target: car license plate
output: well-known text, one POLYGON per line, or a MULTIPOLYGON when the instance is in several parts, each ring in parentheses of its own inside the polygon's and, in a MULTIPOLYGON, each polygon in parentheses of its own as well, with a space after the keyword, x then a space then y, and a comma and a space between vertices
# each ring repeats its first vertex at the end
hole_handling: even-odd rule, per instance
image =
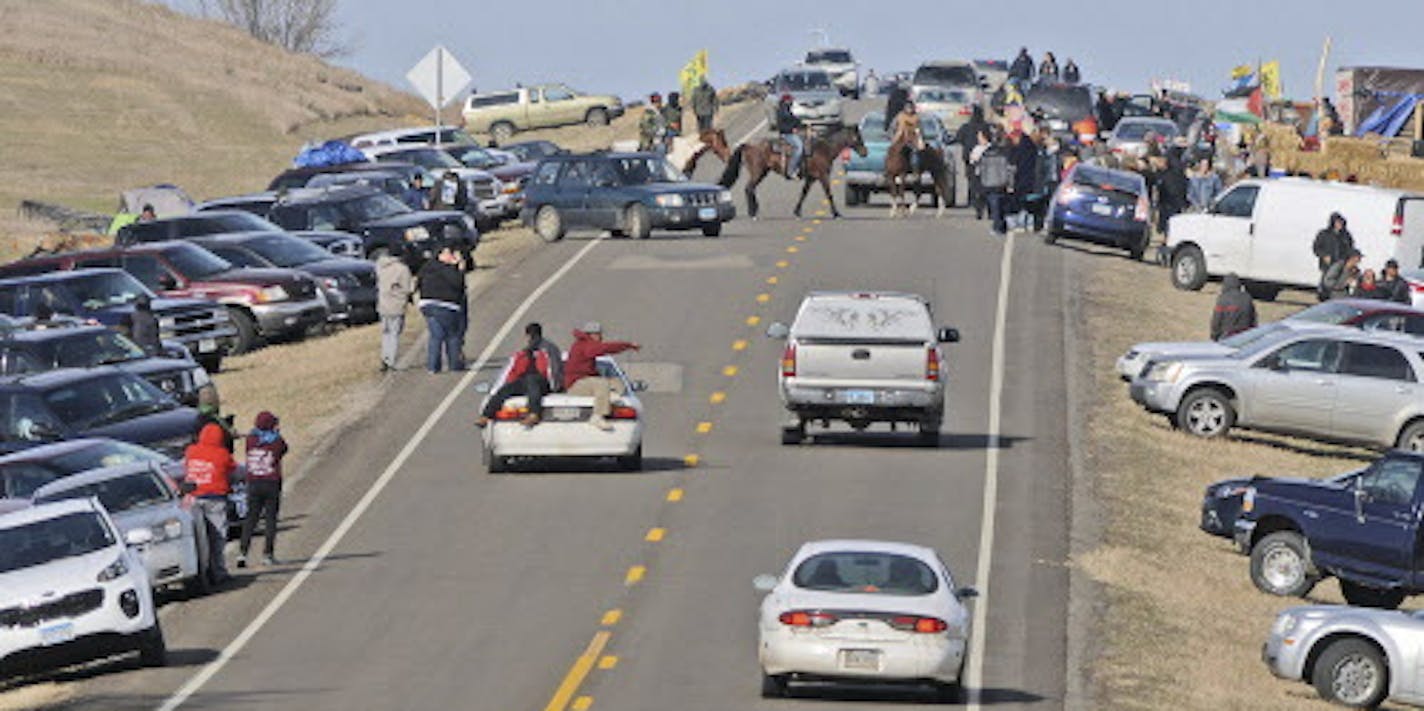
POLYGON ((577 421, 580 417, 580 408, 574 407, 557 407, 550 408, 549 415, 551 420, 558 421, 577 421))
POLYGON ((201 339, 198 344, 198 349, 200 353, 208 353, 217 350, 217 343, 215 339, 201 339))
POLYGON ((880 650, 856 649, 844 649, 839 652, 842 669, 871 670, 878 670, 880 666, 880 660, 881 654, 880 650))
POLYGON ((1095 214, 1105 216, 1112 216, 1114 211, 1112 206, 1103 204, 1095 204, 1091 206, 1091 211, 1095 214))
POLYGON ((850 404, 874 404, 875 400, 875 395, 874 391, 868 390, 849 390, 844 392, 845 401, 850 404))
POLYGON ((698 209, 698 219, 705 221, 715 221, 717 218, 717 212, 716 208, 708 207, 698 209))
POLYGON ((74 625, 70 622, 65 622, 39 628, 40 643, 44 646, 50 646, 72 641, 75 637, 74 625))

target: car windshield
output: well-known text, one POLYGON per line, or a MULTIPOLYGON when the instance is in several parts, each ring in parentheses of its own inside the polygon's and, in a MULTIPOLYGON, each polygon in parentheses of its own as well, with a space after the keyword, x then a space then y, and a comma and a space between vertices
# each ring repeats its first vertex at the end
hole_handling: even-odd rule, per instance
POLYGON ((80 278, 72 279, 67 282, 75 295, 87 310, 94 310, 133 303, 140 295, 154 298, 153 294, 132 276, 125 272, 97 272, 80 278))
POLYGON ((1283 328, 1267 330, 1258 337, 1237 347, 1236 351, 1228 356, 1233 359, 1248 360, 1275 347, 1282 342, 1294 336, 1291 330, 1283 328))
POLYGON ((808 64, 824 63, 837 64, 845 64, 852 63, 852 58, 849 52, 844 50, 823 50, 819 51, 812 51, 808 53, 806 60, 808 64))
POLYGON ((1332 325, 1339 325, 1358 318, 1365 312, 1356 306, 1336 301, 1328 301, 1308 308, 1285 318, 1291 320, 1332 325))
POLYGON ((86 330, 61 338, 37 344, 46 362, 55 364, 60 367, 87 368, 136 360, 146 358, 146 353, 134 343, 120 334, 110 330, 86 330))
POLYGON ((922 561, 908 556, 879 552, 858 552, 848 551, 818 554, 810 557, 798 565, 792 576, 793 584, 798 588, 826 592, 912 596, 929 595, 940 587, 936 573, 922 561))
POLYGON ((176 408, 177 404, 155 386, 140 378, 126 373, 112 373, 80 380, 43 392, 43 399, 55 415, 75 430, 84 430, 116 423, 176 408))
POLYGON ((1114 132, 1113 136, 1121 140, 1136 141, 1143 140, 1150 131, 1162 139, 1172 139, 1180 135, 1176 125, 1168 121, 1121 121, 1114 132))
POLYGON ((452 154, 460 163, 471 168, 484 169, 500 166, 504 163, 493 155, 481 148, 475 147, 464 147, 451 150, 452 154))
POLYGON ((412 212, 410 208, 389 195, 380 192, 340 203, 339 208, 343 215, 354 224, 361 224, 412 212))
POLYGON ((1042 87, 1030 90, 1025 97, 1025 105, 1030 111, 1037 110, 1049 117, 1075 121, 1093 115, 1094 109, 1091 93, 1087 87, 1070 86, 1068 87, 1042 87))
POLYGON ((933 330, 928 311, 924 304, 908 298, 883 297, 870 295, 810 299, 804 303, 791 329, 791 335, 801 342, 812 343, 876 342, 883 343, 924 343, 932 338, 933 330))
POLYGON ((1144 185, 1136 174, 1115 171, 1086 164, 1080 164, 1073 174, 1074 183, 1098 186, 1108 190, 1136 195, 1144 191, 1144 185))
POLYGON ((637 157, 617 159, 613 161, 624 184, 629 185, 636 185, 683 182, 687 179, 682 175, 666 160, 660 157, 637 157))
POLYGON ((978 87, 978 78, 974 69, 967 65, 923 65, 914 73, 912 84, 919 85, 957 86, 978 87))
POLYGON ((778 79, 777 86, 778 93, 783 92, 814 91, 830 91, 832 86, 828 75, 822 71, 814 72, 795 72, 782 74, 778 79))
POLYGON ((172 461, 165 455, 141 446, 116 440, 99 440, 88 446, 47 457, 45 463, 66 475, 102 468, 142 462, 160 464, 166 464, 172 461))
POLYGON ((379 159, 383 161, 399 161, 413 163, 428 170, 459 169, 464 167, 460 162, 444 151, 432 149, 415 150, 394 152, 381 155, 379 159))
POLYGON ((272 235, 245 241, 244 245, 278 267, 291 268, 329 259, 332 254, 306 241, 281 235, 272 235))
POLYGON ((1284 328, 1277 322, 1262 325, 1221 339, 1218 343, 1231 349, 1238 350, 1249 346, 1264 338, 1268 337, 1284 328))
POLYGON ((164 255, 176 270, 190 280, 201 280, 232 269, 233 265, 204 248, 191 244, 180 244, 165 250, 164 255))
POLYGON ((113 534, 101 518, 93 512, 84 511, 0 529, 0 574, 41 565, 66 558, 81 556, 113 546, 116 542, 113 534))
POLYGON ((142 471, 131 474, 64 489, 35 499, 36 504, 72 499, 98 498, 108 512, 114 514, 173 501, 173 491, 159 479, 153 471, 142 471))

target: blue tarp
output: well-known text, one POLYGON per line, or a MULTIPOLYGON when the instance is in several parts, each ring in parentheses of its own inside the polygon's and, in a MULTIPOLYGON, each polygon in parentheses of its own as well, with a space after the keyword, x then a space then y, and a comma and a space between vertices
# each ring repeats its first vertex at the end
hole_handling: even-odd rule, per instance
POLYGON ((331 140, 316 146, 308 146, 301 151, 294 161, 294 166, 300 168, 333 166, 346 164, 367 162, 368 158, 362 152, 339 140, 331 140))
POLYGON ((1358 126, 1355 133, 1357 137, 1373 132, 1385 137, 1395 137, 1413 114, 1416 107, 1424 96, 1416 95, 1405 95, 1396 103, 1392 105, 1383 105, 1374 112, 1358 126))

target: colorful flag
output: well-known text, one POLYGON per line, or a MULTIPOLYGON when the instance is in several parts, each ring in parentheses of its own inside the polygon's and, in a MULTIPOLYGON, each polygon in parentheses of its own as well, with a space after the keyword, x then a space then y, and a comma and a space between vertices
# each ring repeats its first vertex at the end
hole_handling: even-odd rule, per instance
POLYGON ((1283 87, 1280 74, 1281 69, 1279 61, 1270 61, 1261 66, 1261 88, 1268 99, 1275 100, 1281 99, 1283 95, 1283 87))
POLYGON ((682 94, 689 95, 708 73, 708 60, 707 51, 703 48, 681 69, 679 78, 682 94))
POLYGON ((1237 67, 1233 68, 1230 75, 1232 80, 1239 80, 1254 74, 1255 70, 1251 65, 1238 65, 1237 67))

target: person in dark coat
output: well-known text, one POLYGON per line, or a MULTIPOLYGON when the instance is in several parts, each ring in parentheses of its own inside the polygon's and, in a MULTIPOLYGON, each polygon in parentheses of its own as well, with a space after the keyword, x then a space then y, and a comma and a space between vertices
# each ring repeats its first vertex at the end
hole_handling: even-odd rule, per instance
POLYGON ((1023 84, 1027 84, 1033 79, 1034 67, 1034 63, 1027 48, 1022 47, 1010 67, 1008 74, 1010 79, 1023 84))
POLYGON ((1046 52, 1043 60, 1039 67, 1039 81, 1042 83, 1055 83, 1059 81, 1060 77, 1060 72, 1055 55, 1051 52, 1046 52))
POLYGON ((1010 161, 1013 167, 1014 177, 1012 184, 1011 209, 1010 214, 1019 214, 1017 221, 1021 227, 1027 224, 1025 211, 1031 208, 1029 201, 1039 187, 1041 176, 1038 169, 1039 163, 1039 148, 1026 132, 1018 132, 1010 150, 1010 161))
POLYGON ((1340 260, 1333 263, 1325 270, 1319 289, 1319 294, 1322 301, 1332 299, 1347 297, 1352 293, 1360 277, 1359 263, 1362 255, 1353 249, 1340 260))
POLYGON ((280 431, 280 419, 270 412, 264 411, 256 416, 253 428, 245 439, 245 459, 247 482, 248 509, 241 528, 239 556, 236 561, 237 568, 245 568, 251 540, 257 522, 261 519, 265 532, 263 565, 271 566, 280 564, 275 555, 275 549, 283 479, 282 461, 288 452, 288 446, 280 431))
POLYGON ((1081 80, 1081 75, 1080 70, 1073 59, 1069 58, 1066 62, 1063 68, 1062 74, 1062 78, 1065 83, 1072 84, 1078 84, 1081 80))
POLYGON ((421 268, 417 276, 419 301, 419 310, 426 319, 428 335, 427 368, 431 373, 439 373, 441 369, 441 357, 443 352, 446 366, 452 370, 462 370, 464 366, 460 340, 461 327, 459 322, 466 302, 465 275, 461 268, 461 257, 454 245, 442 245, 436 258, 428 260, 421 268))
POLYGON ((1333 264, 1342 260, 1351 252, 1355 250, 1355 244, 1352 236, 1347 228, 1347 221, 1339 212, 1331 214, 1328 227, 1317 233, 1313 245, 1313 250, 1318 262, 1319 269, 1323 273, 1333 264))
POLYGON ((1166 167, 1157 175, 1158 209, 1158 232, 1167 235, 1170 218, 1183 212, 1187 208, 1190 184, 1183 165, 1180 151, 1172 150, 1166 157, 1166 167))
POLYGON ((1217 341, 1255 327, 1257 323, 1257 315, 1252 298, 1245 290, 1237 274, 1229 273, 1223 278, 1222 287, 1213 311, 1210 327, 1211 339, 1217 341))
POLYGON ((893 129, 895 120, 901 113, 906 105, 910 101, 908 90, 898 85, 891 89, 887 97, 883 128, 886 133, 891 133, 893 129))
POLYGON ((1404 304, 1412 304, 1411 290, 1407 281, 1400 275, 1398 262, 1394 259, 1389 259, 1385 264, 1382 274, 1378 284, 1388 299, 1392 301, 1404 304))
POLYGON ((162 348, 158 321, 153 312, 150 296, 141 293, 134 303, 134 308, 130 317, 131 321, 130 338, 150 356, 159 354, 162 348))

